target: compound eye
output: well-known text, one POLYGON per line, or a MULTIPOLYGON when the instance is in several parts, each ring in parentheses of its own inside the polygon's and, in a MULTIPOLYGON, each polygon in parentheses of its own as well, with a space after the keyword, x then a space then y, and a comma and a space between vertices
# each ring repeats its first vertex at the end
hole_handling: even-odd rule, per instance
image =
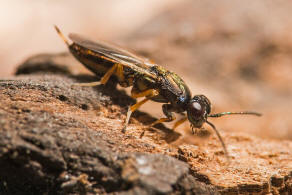
POLYGON ((205 111, 205 110, 200 103, 196 102, 192 102, 189 107, 189 113, 191 114, 193 119, 199 119, 204 115, 205 111))

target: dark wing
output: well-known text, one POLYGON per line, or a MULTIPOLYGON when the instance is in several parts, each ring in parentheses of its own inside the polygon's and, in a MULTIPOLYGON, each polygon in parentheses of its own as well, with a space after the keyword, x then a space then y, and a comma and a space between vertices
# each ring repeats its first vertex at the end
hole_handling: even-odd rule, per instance
POLYGON ((98 42, 94 42, 83 37, 77 34, 69 34, 69 38, 75 43, 81 46, 89 49, 97 53, 102 56, 108 58, 115 63, 117 63, 130 68, 136 71, 147 75, 153 78, 156 78, 156 75, 152 72, 150 70, 151 67, 156 65, 148 60, 147 58, 144 58, 136 55, 124 49, 100 41, 98 42))

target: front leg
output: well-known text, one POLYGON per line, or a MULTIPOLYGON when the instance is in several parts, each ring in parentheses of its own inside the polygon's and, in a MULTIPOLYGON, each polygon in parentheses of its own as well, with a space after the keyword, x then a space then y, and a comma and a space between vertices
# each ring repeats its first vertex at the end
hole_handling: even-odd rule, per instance
MULTIPOLYGON (((176 118, 172 112, 175 112, 176 111, 171 104, 163 104, 162 107, 163 113, 165 114, 166 118, 161 118, 157 120, 150 125, 150 127, 152 127, 157 124, 164 122, 170 122, 176 119, 176 118)), ((144 135, 146 130, 145 130, 140 134, 140 138, 142 138, 144 135)))
POLYGON ((170 122, 176 119, 176 118, 172 112, 176 111, 175 110, 171 104, 163 104, 162 107, 163 113, 165 114, 166 118, 161 118, 157 120, 150 125, 151 127, 157 124, 164 122, 170 122))

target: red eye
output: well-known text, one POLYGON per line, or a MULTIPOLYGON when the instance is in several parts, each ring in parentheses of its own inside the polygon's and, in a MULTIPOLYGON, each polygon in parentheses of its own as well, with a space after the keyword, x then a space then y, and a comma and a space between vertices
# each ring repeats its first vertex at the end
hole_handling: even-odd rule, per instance
POLYGON ((193 103, 190 103, 189 109, 189 113, 190 113, 193 119, 199 119, 205 114, 205 110, 200 103, 196 102, 191 102, 193 103))
POLYGON ((187 115, 189 120, 193 126, 193 127, 197 128, 201 128, 204 123, 206 122, 208 115, 209 114, 211 110, 210 105, 210 101, 203 95, 197 95, 195 96, 194 96, 187 106, 187 115))

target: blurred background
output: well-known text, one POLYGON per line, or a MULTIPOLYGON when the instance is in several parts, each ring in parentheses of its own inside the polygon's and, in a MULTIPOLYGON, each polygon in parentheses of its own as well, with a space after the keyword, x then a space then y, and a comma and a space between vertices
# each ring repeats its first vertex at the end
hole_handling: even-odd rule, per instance
MULTIPOLYGON (((196 0, 142 0, 138 1, 132 0, 97 0, 78 1, 74 0, 55 1, 44 0, 40 1, 28 0, 19 1, 15 0, 9 1, 0 0, 0 23, 1 27, 0 36, 0 78, 13 75, 16 67, 26 59, 32 55, 40 53, 56 53, 67 50, 65 45, 56 34, 53 25, 57 24, 66 35, 71 32, 82 34, 94 40, 103 40, 119 44, 153 60, 159 64, 179 74, 189 86, 193 94, 205 94, 211 101, 213 105, 213 112, 254 110, 265 114, 260 118, 249 116, 228 116, 216 119, 211 119, 217 127, 225 132, 242 132, 267 138, 280 139, 292 139, 292 32, 292 22, 291 18, 292 2, 288 0, 274 1, 270 0, 260 1, 248 0, 244 1, 222 0, 218 3, 211 0, 200 1, 196 0)), ((143 110, 150 112, 157 117, 162 116, 160 104, 154 103, 147 103, 143 110)), ((185 124, 180 130, 189 129, 189 125, 185 124)))
POLYGON ((151 0, 144 0, 140 1, 130 0, 121 1, 117 0, 85 0, 87 1, 69 0, 58 1, 52 0, 43 0, 39 1, 33 0, 23 0, 25 1, 14 0, 10 1, 0 0, 0 23, 1 27, 0 36, 1 41, 0 50, 1 67, 0 76, 10 74, 13 72, 16 65, 32 54, 46 52, 55 52, 64 51, 64 46, 55 32, 54 25, 58 25, 65 34, 72 32, 83 34, 93 39, 118 40, 122 38, 140 27, 156 15, 169 7, 171 7, 180 2, 179 0, 163 0, 159 1, 151 0))

